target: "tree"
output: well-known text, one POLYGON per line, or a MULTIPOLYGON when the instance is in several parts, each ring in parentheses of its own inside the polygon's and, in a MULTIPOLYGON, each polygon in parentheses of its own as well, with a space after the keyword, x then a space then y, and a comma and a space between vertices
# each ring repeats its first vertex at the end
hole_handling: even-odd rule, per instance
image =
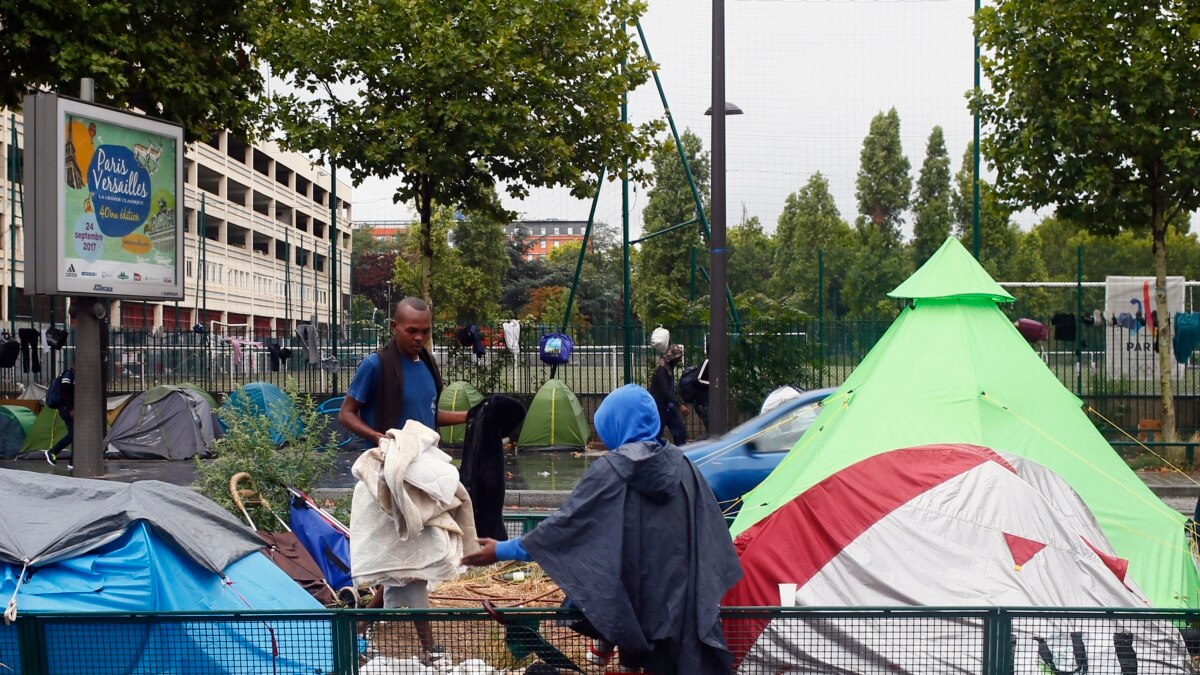
MULTIPOLYGON (((982 178, 979 181, 980 204, 979 215, 980 244, 979 262, 996 280, 1007 281, 1025 280, 1016 278, 1011 266, 1018 249, 1019 229, 1011 220, 1012 210, 999 200, 992 185, 982 178)), ((973 143, 968 143, 956 180, 957 188, 951 197, 956 224, 955 233, 968 249, 973 245, 973 143)), ((1032 282, 1041 279, 1027 279, 1032 282)))
MULTIPOLYGON (((576 311, 589 323, 595 325, 617 325, 623 323, 623 263, 621 255, 621 243, 617 240, 615 228, 599 221, 593 225, 588 244, 588 252, 584 257, 573 305, 573 316, 576 311)), ((551 251, 546 260, 551 285, 556 282, 569 288, 573 280, 581 248, 581 242, 569 242, 551 251)), ((562 320, 561 314, 555 322, 562 320)))
POLYGON ((868 135, 864 139, 860 157, 860 167, 856 181, 856 196, 860 210, 859 229, 870 226, 886 235, 887 239, 899 243, 903 211, 908 208, 912 186, 910 161, 904 156, 900 138, 900 121, 896 109, 892 108, 886 113, 879 113, 871 121, 868 135))
POLYGON ((896 316, 899 306, 885 295, 901 283, 911 270, 909 258, 901 238, 902 214, 909 204, 912 187, 909 161, 903 154, 900 138, 900 120, 893 107, 888 113, 879 113, 871 122, 868 135, 864 138, 856 187, 860 215, 856 222, 858 233, 847 273, 845 297, 851 316, 858 319, 890 319, 896 316))
POLYGON ((980 65, 992 89, 973 92, 971 104, 988 130, 983 149, 997 169, 997 187, 1003 198, 1026 207, 1055 207, 1060 215, 1085 224, 1092 232, 1148 231, 1153 245, 1156 282, 1157 340, 1164 437, 1173 441, 1176 435, 1166 286, 1168 222, 1200 207, 1200 146, 1194 141, 1200 129, 1200 51, 1196 47, 1196 20, 1192 5, 1175 1, 1109 3, 1099 21, 1095 3, 1085 0, 1045 3, 1035 0, 1008 0, 978 12, 976 30, 985 55, 980 65))
POLYGON ((773 238, 764 232, 760 220, 756 217, 752 217, 728 229, 728 264, 727 277, 731 292, 736 296, 743 293, 766 295, 772 276, 772 271, 768 262, 774 258, 775 243, 773 238))
MULTIPOLYGON (((660 235, 641 243, 636 259, 633 288, 634 306, 643 323, 679 321, 683 319, 688 305, 691 282, 690 248, 702 246, 701 227, 698 223, 660 235)), ((660 145, 652 155, 653 180, 643 212, 644 236, 698 218, 697 207, 676 147, 668 140, 660 145)), ((708 153, 703 151, 701 138, 686 129, 681 136, 681 143, 703 204, 708 205, 711 168, 708 153)))
POLYGON ((814 316, 818 315, 821 279, 818 251, 822 252, 826 271, 824 276, 825 294, 823 306, 836 316, 844 315, 846 309, 840 300, 841 293, 853 246, 853 233, 849 224, 841 217, 825 177, 817 171, 802 188, 788 196, 778 221, 773 269, 775 295, 788 304, 814 316))
MULTIPOLYGON (((498 317, 500 298, 502 294, 505 276, 511 263, 505 248, 505 225, 491 216, 498 208, 488 208, 481 214, 475 214, 456 220, 453 230, 453 242, 459 268, 473 272, 468 277, 477 281, 476 285, 467 289, 455 311, 457 321, 476 323, 490 323, 498 317)), ((455 279, 444 279, 443 283, 456 284, 455 279)))
MULTIPOLYGON (((441 207, 432 216, 429 237, 438 262, 430 281, 435 320, 449 322, 489 323, 497 318, 504 274, 509 261, 503 250, 503 227, 488 220, 489 216, 463 215, 441 207), (452 231, 463 238, 455 240, 456 247, 450 244, 452 231), (499 261, 482 261, 489 255, 501 256, 499 261)), ((410 237, 397 259, 394 281, 397 298, 414 293, 420 288, 422 261, 420 241, 426 237, 422 236, 410 237)))
POLYGON ((510 317, 520 316, 521 311, 532 299, 531 293, 532 289, 551 284, 546 283, 549 272, 542 258, 538 256, 527 259, 531 246, 524 228, 518 228, 506 243, 505 247, 510 263, 504 279, 500 303, 502 313, 510 317))
POLYGON ((372 305, 386 312, 390 311, 388 294, 388 282, 393 279, 398 252, 405 246, 406 238, 400 234, 389 243, 381 242, 373 238, 369 229, 358 229, 353 232, 352 238, 351 269, 352 293, 369 299, 372 305))
POLYGON ((75 95, 81 78, 94 78, 96 101, 120 108, 133 108, 184 125, 190 139, 206 139, 226 128, 250 137, 259 120, 263 79, 252 55, 265 23, 266 11, 288 3, 240 2, 211 2, 188 0, 167 3, 145 0, 30 2, 26 0, 0 0, 0 102, 6 108, 19 109, 26 92, 46 90, 75 95))
MULTIPOLYGON (((432 300, 435 250, 430 224, 437 205, 478 213, 494 205, 493 192, 500 183, 512 198, 526 197, 531 187, 568 186, 575 197, 592 196, 600 171, 617 176, 627 160, 637 167, 647 154, 661 122, 635 127, 622 124, 616 114, 623 96, 646 80, 651 66, 626 29, 645 7, 639 0, 507 0, 499 12, 492 0, 347 0, 335 3, 313 3, 281 19, 262 49, 275 74, 299 92, 276 95, 277 116, 292 150, 331 152, 356 181, 371 176, 401 178, 394 199, 414 204, 422 225, 419 243, 421 294, 432 300), (335 98, 333 86, 348 85, 356 93, 335 98)), ((640 181, 644 172, 634 168, 632 176, 640 181)))
POLYGON ((913 206, 915 215, 913 248, 914 266, 918 267, 928 260, 950 234, 954 220, 951 210, 952 190, 950 180, 950 161, 945 144, 943 131, 940 126, 934 126, 927 142, 926 155, 918 180, 913 206))

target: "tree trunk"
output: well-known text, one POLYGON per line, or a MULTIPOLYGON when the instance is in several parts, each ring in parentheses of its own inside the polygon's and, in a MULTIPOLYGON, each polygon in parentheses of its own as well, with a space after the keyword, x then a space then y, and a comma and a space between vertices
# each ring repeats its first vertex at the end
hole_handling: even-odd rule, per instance
POLYGON ((425 178, 422 182, 422 191, 418 206, 421 221, 420 246, 420 279, 422 299, 432 308, 432 261, 433 257, 432 234, 432 183, 425 178))
MULTIPOLYGON (((1166 225, 1162 206, 1155 201, 1152 216, 1153 250, 1156 280, 1155 289, 1155 309, 1158 317, 1155 322, 1161 398, 1163 441, 1176 441, 1176 425, 1173 386, 1173 374, 1175 367, 1171 353, 1171 340, 1166 276, 1167 256, 1165 239, 1166 225)), ((1183 461, 1183 449, 1179 447, 1171 447, 1168 457, 1174 464, 1183 461)))

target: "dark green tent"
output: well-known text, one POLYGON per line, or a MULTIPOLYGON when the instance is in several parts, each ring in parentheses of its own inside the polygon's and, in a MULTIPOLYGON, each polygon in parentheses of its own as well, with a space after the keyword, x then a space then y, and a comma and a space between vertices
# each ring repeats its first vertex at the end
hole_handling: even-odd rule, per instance
POLYGON ((36 414, 31 410, 23 406, 9 405, 2 405, 0 409, 0 456, 4 459, 12 459, 16 457, 19 451, 36 419, 36 414))
POLYGON ((543 449, 581 450, 585 448, 590 434, 587 418, 578 400, 571 390, 560 380, 550 379, 539 389, 529 407, 519 436, 518 445, 521 449, 537 448, 543 449))

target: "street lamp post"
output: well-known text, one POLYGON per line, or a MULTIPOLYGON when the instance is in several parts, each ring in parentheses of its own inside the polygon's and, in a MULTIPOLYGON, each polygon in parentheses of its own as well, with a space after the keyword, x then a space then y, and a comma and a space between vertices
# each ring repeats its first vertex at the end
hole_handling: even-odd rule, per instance
POLYGON ((710 266, 710 314, 709 359, 710 386, 709 397, 709 432, 716 437, 728 431, 728 349, 726 285, 726 195, 725 118, 726 114, 725 87, 724 0, 713 0, 712 33, 712 85, 711 124, 712 148, 710 266))

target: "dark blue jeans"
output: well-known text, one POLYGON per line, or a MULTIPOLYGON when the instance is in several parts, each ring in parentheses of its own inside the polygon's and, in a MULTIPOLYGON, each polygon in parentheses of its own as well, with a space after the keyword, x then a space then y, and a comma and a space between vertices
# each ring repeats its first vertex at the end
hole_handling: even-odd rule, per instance
POLYGON ((663 425, 670 431, 673 443, 678 446, 683 445, 687 440, 686 427, 678 410, 673 403, 667 408, 666 413, 660 415, 663 425))
POLYGON ((50 453, 52 456, 56 455, 64 449, 72 444, 73 440, 73 433, 74 419, 73 410, 63 408, 60 412, 60 416, 66 427, 68 433, 52 447, 50 453))

